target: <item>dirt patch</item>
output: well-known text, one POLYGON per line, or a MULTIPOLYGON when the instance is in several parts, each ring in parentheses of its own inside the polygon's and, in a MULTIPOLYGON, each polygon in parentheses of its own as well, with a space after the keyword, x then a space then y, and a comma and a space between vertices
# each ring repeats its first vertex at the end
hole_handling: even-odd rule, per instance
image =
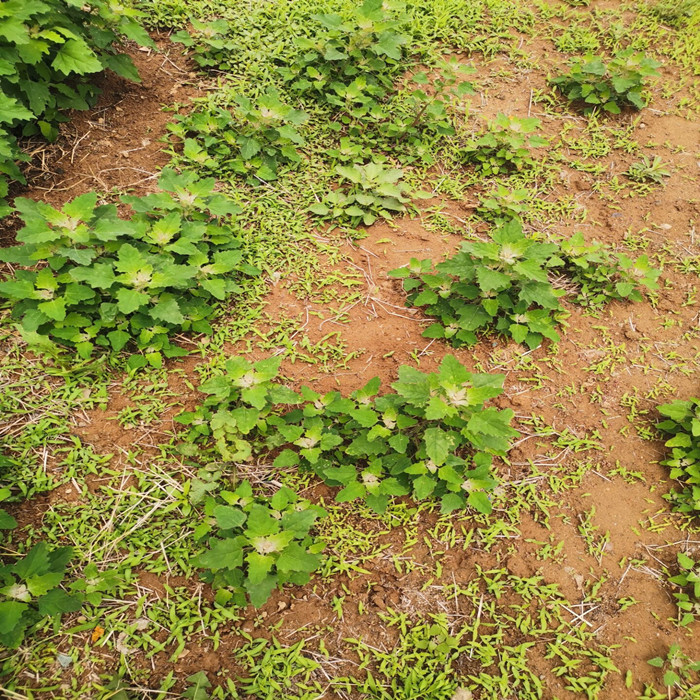
POLYGON ((141 77, 142 83, 133 83, 107 71, 96 80, 102 95, 93 109, 68 113, 70 120, 62 126, 59 138, 55 144, 30 143, 25 146, 33 161, 24 169, 29 184, 20 194, 59 206, 75 196, 95 190, 107 195, 125 192, 141 195, 155 190, 158 173, 169 161, 162 140, 167 133, 166 124, 172 121, 172 111, 164 111, 163 107, 185 104, 201 93, 202 77, 192 71, 192 65, 178 44, 173 44, 167 36, 154 35, 157 50, 129 46, 128 51, 141 77))

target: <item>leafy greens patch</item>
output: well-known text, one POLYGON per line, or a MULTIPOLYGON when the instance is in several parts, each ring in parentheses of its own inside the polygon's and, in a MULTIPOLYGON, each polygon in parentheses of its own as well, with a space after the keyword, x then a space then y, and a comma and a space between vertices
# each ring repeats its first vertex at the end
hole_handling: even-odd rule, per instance
POLYGON ((519 221, 514 219, 499 226, 491 235, 491 241, 466 242, 455 256, 435 265, 429 260, 412 259, 408 266, 391 271, 390 276, 402 279, 408 306, 425 307, 426 314, 438 319, 422 333, 425 337, 446 339, 455 346, 475 345, 479 333, 493 331, 535 349, 546 338, 554 342, 560 339, 556 329, 564 311, 559 299, 567 293, 555 287, 550 279, 552 273, 562 275, 577 286, 576 302, 583 305, 598 306, 611 299, 641 300, 640 284, 653 289, 660 272, 650 266, 645 256, 634 261, 622 255, 616 255, 599 243, 586 245, 580 234, 558 242, 542 242, 526 236, 519 221))
POLYGON ((12 301, 12 314, 27 339, 35 343, 73 346, 81 357, 89 357, 97 347, 118 352, 133 340, 137 346, 173 355, 183 352, 170 344, 169 336, 182 331, 211 332, 208 319, 214 314, 216 303, 241 290, 237 280, 260 272, 245 261, 242 240, 234 218, 239 209, 229 199, 214 192, 214 179, 200 180, 192 174, 177 175, 173 170, 164 170, 158 183, 163 191, 143 197, 123 196, 120 202, 130 205, 134 213, 130 219, 119 219, 115 205, 98 205, 95 192, 81 195, 58 210, 45 203, 20 198, 15 202, 25 225, 16 236, 21 245, 0 250, 0 259, 25 266, 38 265, 38 269, 17 270, 14 278, 0 282, 0 295, 12 301))
POLYGON ((678 511, 686 513, 700 513, 700 400, 696 398, 685 400, 679 400, 659 407, 659 412, 666 418, 656 426, 663 433, 670 436, 664 444, 671 449, 671 455, 660 463, 671 468, 670 474, 671 478, 679 480, 683 486, 682 491, 672 491, 667 497, 678 511))
POLYGON ((321 552, 325 545, 310 534, 316 520, 326 514, 322 508, 300 498, 290 489, 283 487, 270 497, 255 496, 249 481, 242 481, 234 491, 222 490, 217 497, 208 496, 203 507, 207 519, 195 532, 196 539, 206 539, 207 549, 195 559, 196 565, 206 570, 204 578, 216 588, 232 588, 233 594, 226 590, 219 591, 216 600, 222 604, 230 601, 244 606, 246 594, 252 604, 258 607, 265 603, 274 589, 286 583, 302 585, 308 582, 311 574, 321 563, 321 552))
POLYGON ((241 462, 270 455, 276 468, 298 466, 321 477, 328 485, 341 487, 336 499, 341 502, 362 498, 374 509, 382 513, 392 496, 411 495, 417 499, 440 498, 444 513, 469 505, 487 514, 491 509, 487 494, 496 484, 491 472, 492 455, 505 455, 516 432, 510 426, 513 412, 485 406, 486 402, 502 393, 503 375, 472 374, 452 356, 445 357, 437 373, 426 374, 407 366, 399 369, 399 380, 392 385, 393 392, 379 396, 380 383, 378 377, 346 398, 337 391, 322 395, 304 386, 300 395, 275 382, 280 361, 275 358, 252 364, 238 357, 227 362, 224 373, 215 375, 199 387, 208 397, 195 411, 181 414, 176 420, 190 427, 180 450, 193 457, 202 452, 194 446, 207 441, 224 461, 241 462))

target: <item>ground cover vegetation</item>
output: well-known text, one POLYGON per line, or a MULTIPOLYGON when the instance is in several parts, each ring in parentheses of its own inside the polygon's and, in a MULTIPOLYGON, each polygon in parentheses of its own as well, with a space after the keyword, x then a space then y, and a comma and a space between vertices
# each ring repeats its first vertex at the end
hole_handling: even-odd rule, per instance
POLYGON ((700 698, 699 452, 697 280, 700 256, 696 240, 700 35, 700 6, 696 0, 621 3, 464 0, 264 3, 217 1, 6 0, 0 7, 0 211, 2 218, 0 458, 0 692, 12 698, 445 698, 700 698), (141 104, 159 81, 172 87, 160 123, 141 104), (157 164, 132 158, 160 138, 157 164), (69 141, 77 112, 88 110, 85 131, 69 141), (106 118, 126 127, 96 142, 106 118), (120 172, 115 188, 94 189, 106 172, 120 172), (91 149, 107 150, 104 169, 95 174, 91 149), (141 145, 120 147, 128 132, 137 132, 141 145))

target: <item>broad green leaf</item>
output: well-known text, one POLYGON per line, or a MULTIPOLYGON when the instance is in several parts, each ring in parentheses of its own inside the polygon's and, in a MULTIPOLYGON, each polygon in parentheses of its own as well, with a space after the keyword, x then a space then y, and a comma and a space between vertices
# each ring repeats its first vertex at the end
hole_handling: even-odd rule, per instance
POLYGON ((246 534, 250 537, 267 536, 275 534, 279 532, 280 526, 279 522, 275 519, 267 508, 258 504, 254 504, 251 508, 248 517, 246 534))
POLYGON ((0 509, 0 530, 5 530, 12 529, 16 528, 18 524, 15 518, 11 516, 8 512, 1 508, 0 509))
POLYGON ((132 289, 121 287, 117 292, 116 296, 117 300, 117 304, 119 311, 125 314, 130 314, 149 303, 149 297, 146 293, 132 289))
POLYGON ((0 93, 0 123, 11 124, 16 121, 29 121, 34 119, 34 114, 23 106, 15 99, 4 94, 0 93))
POLYGON ((299 464, 299 457, 297 453, 290 449, 285 449, 276 457, 272 465, 277 468, 282 468, 296 466, 299 464))
POLYGON ((509 437, 513 436, 514 431, 509 427, 514 412, 510 409, 499 410, 495 408, 486 408, 480 412, 472 415, 468 423, 468 429, 473 432, 478 433, 483 433, 489 435, 509 437))
POLYGON ((37 309, 47 316, 49 318, 55 321, 63 321, 66 316, 66 306, 65 299, 59 297, 48 301, 37 304, 37 309))
POLYGON ((83 222, 88 223, 93 217, 98 195, 94 192, 89 192, 75 198, 63 207, 63 212, 67 215, 72 218, 78 219, 83 222))
POLYGON ((223 529, 229 529, 241 527, 246 522, 246 515, 243 511, 236 507, 230 506, 218 505, 213 509, 212 514, 216 520, 219 527, 223 529))
POLYGON ((484 292, 498 291, 509 288, 511 284, 511 277, 503 273, 484 267, 477 267, 477 278, 479 285, 484 292))
POLYGON ((682 401, 678 400, 671 403, 662 405, 658 407, 659 412, 663 415, 668 417, 677 422, 681 422, 690 415, 692 403, 688 401, 682 401))
POLYGON ((39 542, 21 559, 12 566, 12 571, 23 580, 49 572, 51 568, 51 563, 48 546, 45 542, 39 542))
POLYGON ((59 616, 65 613, 74 612, 78 610, 82 607, 83 600, 80 595, 70 594, 60 589, 53 589, 43 596, 38 601, 38 607, 39 613, 43 616, 59 616))
POLYGON ((210 279, 202 279, 199 283, 201 287, 207 291, 214 297, 219 300, 225 300, 227 287, 225 280, 217 278, 212 278, 210 279))
POLYGON ((150 313, 153 318, 175 325, 180 325, 184 322, 185 318, 182 313, 177 301, 173 298, 162 298, 159 302, 150 309, 150 313))
POLYGON ((271 556, 253 551, 246 554, 246 562, 248 566, 248 579, 251 584, 258 584, 263 581, 272 569, 275 563, 275 559, 271 556))
POLYGON ((130 56, 123 54, 119 54, 113 55, 109 54, 102 57, 106 68, 111 70, 121 77, 136 83, 140 83, 141 79, 137 69, 130 56))
POLYGON ((9 634, 13 631, 20 621, 24 612, 28 610, 29 606, 25 603, 17 601, 5 601, 0 602, 0 634, 9 634))
POLYGON ((108 263, 96 263, 89 267, 81 267, 75 268, 69 271, 70 276, 76 281, 85 282, 95 288, 108 289, 115 283, 116 279, 112 265, 108 263))
POLYGON ((436 485, 435 479, 427 475, 421 475, 413 481, 413 492, 416 499, 423 500, 432 494, 435 489, 436 485))
POLYGON ((282 518, 282 526, 286 531, 290 531, 298 538, 304 537, 312 527, 320 515, 324 515, 326 512, 319 508, 310 508, 303 510, 292 510, 285 513, 282 518))
POLYGON ((441 514, 447 514, 459 509, 463 509, 465 507, 466 499, 462 494, 448 492, 441 498, 441 508, 440 510, 441 514))
POLYGON ((259 608, 269 599, 271 593, 275 588, 277 584, 277 577, 270 575, 260 582, 254 583, 248 581, 244 584, 250 600, 254 607, 259 608))
POLYGON ((196 564, 201 567, 209 569, 214 572, 224 569, 234 569, 243 565, 243 551, 240 543, 235 539, 228 538, 226 539, 217 539, 210 542, 210 549, 197 557, 196 564))
POLYGON ((26 584, 29 591, 33 596, 40 596, 44 595, 60 584, 64 577, 62 570, 57 572, 50 572, 40 575, 30 577, 26 579, 26 584))
POLYGON ((93 73, 101 71, 103 68, 102 64, 84 40, 78 38, 74 39, 70 39, 63 44, 56 55, 51 65, 55 69, 67 75, 72 73, 83 74, 93 73))
POLYGON ((423 437, 428 457, 438 466, 444 464, 449 454, 452 447, 452 440, 449 434, 437 427, 431 427, 426 430, 423 437))
POLYGON ((0 282, 0 295, 10 299, 20 300, 27 299, 36 299, 37 297, 33 283, 27 280, 9 280, 0 282))
POLYGON ((127 333, 120 330, 115 330, 108 333, 107 336, 111 345, 113 350, 117 352, 121 351, 129 341, 132 337, 127 333))
POLYGON ((320 562, 320 556, 308 553, 302 546, 296 543, 291 543, 284 550, 277 561, 277 568, 281 571, 287 571, 311 573, 317 568, 320 562))
POLYGON ((351 501, 364 496, 366 493, 366 489, 364 485, 357 481, 353 481, 343 488, 336 496, 336 502, 344 502, 351 501))
POLYGON ((492 505, 486 493, 482 491, 473 491, 469 493, 467 500, 468 504, 477 510, 477 511, 487 515, 492 512, 492 505))

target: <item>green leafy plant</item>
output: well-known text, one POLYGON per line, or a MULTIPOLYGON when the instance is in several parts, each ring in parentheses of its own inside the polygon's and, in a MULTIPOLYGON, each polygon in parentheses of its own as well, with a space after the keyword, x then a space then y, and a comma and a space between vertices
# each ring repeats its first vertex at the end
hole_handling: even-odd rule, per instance
MULTIPOLYGON (((647 663, 652 666, 664 670, 663 683, 668 688, 676 687, 683 690, 695 691, 700 690, 700 685, 695 685, 692 689, 687 686, 688 682, 699 682, 698 673, 700 673, 700 661, 694 662, 685 654, 683 653, 679 644, 671 644, 665 658, 657 657, 650 660, 647 663)), ((684 693, 679 697, 694 697, 694 695, 684 693)), ((646 695, 642 697, 650 697, 646 695)))
POLYGON ((642 93, 646 78, 659 76, 660 62, 629 49, 617 53, 607 64, 601 58, 588 55, 582 59, 575 59, 569 66, 570 72, 552 79, 550 83, 563 93, 569 101, 583 105, 583 112, 587 114, 600 108, 613 114, 619 114, 624 107, 629 106, 640 109, 647 105, 642 93))
POLYGON ((660 269, 652 267, 646 255, 633 259, 627 256, 613 252, 609 247, 597 241, 587 244, 580 232, 567 239, 558 240, 559 252, 548 263, 549 267, 562 274, 577 287, 574 298, 576 303, 583 306, 598 307, 612 300, 642 301, 643 297, 641 287, 654 291, 658 286, 657 281, 661 273, 660 269))
MULTIPOLYGON (((208 397, 195 410, 179 414, 175 420, 179 423, 188 427, 185 440, 180 445, 180 452, 188 456, 198 455, 201 450, 200 443, 213 441, 217 454, 226 461, 242 462, 251 459, 254 449, 260 449, 259 436, 267 434, 269 418, 280 405, 286 406, 296 404, 301 400, 297 393, 274 381, 279 375, 280 358, 271 358, 253 363, 237 356, 227 361, 220 372, 201 383, 197 389, 208 397)), ((204 483, 213 481, 205 478, 204 483)))
POLYGON ((39 623, 48 617, 59 619, 63 613, 75 611, 81 608, 83 601, 82 596, 65 591, 60 585, 65 576, 66 567, 72 556, 72 549, 68 547, 50 549, 45 542, 39 542, 28 553, 13 564, 0 565, 0 644, 10 648, 17 648, 27 634, 39 623))
POLYGON ((666 169, 666 165, 658 155, 651 159, 644 155, 641 160, 632 164, 626 173, 629 178, 638 182, 654 182, 661 185, 666 177, 670 177, 671 173, 666 169))
POLYGON ((181 160, 198 168, 207 170, 219 177, 226 174, 245 177, 249 183, 275 180, 280 166, 298 163, 302 159, 296 147, 304 145, 304 139, 297 128, 307 120, 307 114, 282 103, 276 90, 269 90, 253 104, 247 97, 239 96, 234 98, 236 105, 233 116, 227 109, 219 107, 209 107, 189 113, 168 126, 171 133, 183 141, 181 160))
POLYGON ((325 219, 329 219, 339 223, 356 226, 362 223, 369 226, 379 218, 391 219, 395 214, 406 211, 406 203, 410 201, 407 187, 400 181, 404 174, 401 169, 389 168, 380 163, 372 162, 365 165, 337 165, 335 171, 342 179, 341 186, 326 195, 322 202, 309 207, 311 212, 325 219))
POLYGON ((477 333, 493 330, 531 348, 537 347, 545 337, 555 342, 560 339, 555 329, 563 310, 558 299, 565 293, 553 288, 548 278, 547 263, 557 250, 557 244, 539 242, 527 237, 523 232, 521 223, 515 220, 497 227, 489 242, 465 243, 457 255, 433 267, 432 261, 412 259, 408 266, 389 272, 392 277, 403 279, 404 290, 408 292, 407 306, 424 306, 427 314, 439 320, 423 332, 425 337, 448 339, 455 346, 476 344, 477 333))
POLYGON ((477 212, 484 220, 495 222, 501 222, 519 218, 527 213, 529 209, 528 204, 529 194, 526 189, 512 190, 498 183, 496 186, 482 197, 477 212))
POLYGON ((676 599, 676 604, 681 614, 680 625, 687 626, 700 616, 700 561, 696 562, 686 554, 679 552, 677 556, 680 573, 669 578, 670 582, 681 587, 681 591, 673 594, 676 599))
POLYGON ((175 420, 190 427, 180 450, 195 457, 202 450, 194 446, 213 439, 215 448, 224 460, 238 462, 267 454, 276 454, 272 465, 279 468, 297 467, 319 475, 328 485, 341 487, 336 499, 342 502, 362 498, 375 510, 383 512, 392 496, 412 494, 415 499, 441 498, 443 513, 470 505, 483 512, 491 512, 487 493, 497 484, 491 474, 492 455, 504 455, 515 432, 510 426, 513 411, 486 407, 484 402, 501 394, 503 375, 470 374, 452 355, 444 359, 437 373, 425 374, 406 366, 399 369, 399 381, 391 385, 395 393, 377 396, 381 384, 377 378, 347 398, 334 391, 323 396, 304 387, 299 395, 274 382, 280 360, 273 359, 251 364, 239 357, 227 362, 224 373, 205 381, 199 388, 209 396, 196 411, 184 413, 175 420))
POLYGON ((37 543, 24 555, 13 562, 0 565, 0 645, 13 649, 18 647, 26 636, 47 619, 60 620, 63 614, 77 611, 85 604, 96 606, 100 604, 105 594, 112 593, 122 580, 115 571, 98 571, 96 564, 90 563, 85 568, 82 577, 65 585, 66 569, 73 555, 73 549, 69 547, 53 548, 43 541, 37 543))
POLYGON ((357 5, 346 18, 336 14, 317 14, 311 16, 320 26, 318 34, 310 38, 301 37, 296 40, 300 53, 294 62, 280 69, 280 73, 292 91, 344 110, 355 118, 368 114, 393 88, 393 77, 400 71, 408 36, 400 32, 400 21, 395 19, 384 9, 382 0, 366 0, 363 4, 357 5))
POLYGON ((2 64, 0 71, 0 209, 0 216, 9 213, 2 200, 7 194, 7 176, 12 180, 25 182, 16 161, 28 160, 18 146, 17 137, 39 134, 50 140, 57 137, 57 124, 66 119, 65 111, 71 109, 86 109, 93 103, 99 91, 94 83, 94 75, 108 68, 128 79, 138 81, 139 76, 130 58, 116 51, 121 34, 144 45, 153 46, 152 41, 137 22, 138 12, 117 3, 98 0, 79 3, 68 0, 7 0, 0 9, 0 53, 2 64))
MULTIPOLYGON (((0 530, 9 530, 17 527, 17 520, 7 512, 4 508, 0 508, 0 530)), ((0 504, 11 496, 10 488, 4 487, 0 489, 0 504)), ((0 455, 0 467, 3 466, 3 459, 0 455)))
POLYGON ((303 408, 287 413, 276 427, 286 441, 297 448, 287 447, 275 460, 275 466, 298 465, 319 475, 327 484, 343 487, 336 497, 340 502, 362 497, 374 509, 381 512, 385 509, 391 496, 411 494, 415 499, 440 498, 443 513, 470 506, 489 514, 491 507, 487 494, 496 484, 491 474, 492 455, 505 455, 510 439, 518 434, 510 426, 512 411, 485 407, 485 401, 502 393, 502 375, 471 374, 453 356, 446 356, 437 373, 425 374, 408 367, 399 368, 399 380, 391 385, 395 393, 374 397, 381 387, 377 378, 346 399, 336 392, 322 396, 305 388, 301 393, 307 401, 303 408))
POLYGON ((118 218, 116 205, 98 205, 96 193, 81 195, 58 210, 44 203, 21 198, 15 202, 25 225, 16 236, 21 245, 3 249, 0 259, 27 266, 40 264, 38 269, 17 270, 14 278, 0 283, 0 295, 12 301, 12 314, 27 339, 37 344, 72 345, 81 357, 89 357, 97 347, 120 352, 133 339, 139 348, 153 349, 150 360, 160 363, 160 349, 171 355, 184 353, 169 343, 169 336, 180 331, 211 332, 208 320, 216 310, 214 304, 241 290, 235 277, 259 274, 258 270, 245 262, 239 232, 231 217, 240 210, 228 198, 214 193, 214 180, 200 180, 191 174, 178 175, 172 170, 164 170, 159 181, 161 192, 143 197, 124 196, 121 201, 131 206, 134 215, 128 220, 118 218))
POLYGON ((657 428, 663 433, 671 436, 664 444, 671 449, 671 456, 660 463, 670 468, 670 478, 679 480, 683 486, 682 491, 673 491, 666 496, 673 504, 676 510, 687 513, 700 513, 700 400, 695 397, 684 401, 680 400, 659 406, 659 413, 667 419, 657 424, 657 428))
POLYGON ((232 589, 232 592, 221 592, 217 599, 222 603, 234 602, 245 606, 245 595, 256 608, 265 603, 274 589, 286 583, 302 585, 308 582, 311 574, 321 563, 321 552, 325 545, 310 534, 316 520, 326 514, 323 509, 300 498, 289 488, 281 488, 271 497, 255 497, 249 481, 242 481, 234 491, 222 490, 217 498, 208 497, 203 508, 208 520, 197 528, 195 535, 198 540, 206 539, 208 549, 196 558, 195 565, 206 570, 204 578, 216 588, 232 589))
POLYGON ((650 267, 646 256, 635 260, 614 253, 600 243, 586 245, 581 234, 555 242, 541 242, 526 236, 519 221, 513 220, 500 225, 492 234, 489 242, 465 243, 456 255, 434 266, 431 260, 412 259, 408 265, 389 272, 390 276, 404 280, 403 286, 408 295, 407 306, 423 306, 427 315, 437 317, 438 321, 427 328, 423 335, 432 338, 443 338, 456 346, 476 344, 479 333, 494 331, 534 349, 546 338, 554 342, 560 340, 556 328, 564 311, 559 300, 566 292, 553 286, 550 275, 556 271, 577 286, 576 304, 599 306, 612 299, 642 300, 639 284, 654 290, 660 271, 650 267))
MULTIPOLYGON (((464 96, 473 93, 473 85, 461 77, 473 73, 474 69, 461 63, 454 58, 448 61, 441 61, 431 68, 430 72, 420 71, 412 75, 404 89, 399 91, 385 104, 383 109, 376 108, 371 115, 378 123, 377 128, 383 137, 402 141, 420 141, 426 132, 440 136, 454 135, 455 131, 451 119, 449 109, 464 96)), ((356 135, 360 136, 362 127, 358 127, 356 135)))
POLYGON ((200 671, 196 673, 186 677, 187 687, 182 696, 183 699, 192 700, 209 700, 210 696, 208 691, 212 686, 212 685, 204 671, 200 671))
MULTIPOLYGON (((353 110, 348 103, 342 122, 347 125, 345 131, 358 154, 352 161, 357 162, 367 156, 371 156, 371 149, 378 151, 391 151, 399 161, 408 163, 419 159, 429 163, 434 162, 431 147, 438 139, 455 134, 454 119, 456 108, 463 96, 473 92, 473 86, 463 76, 473 73, 474 69, 454 59, 438 62, 428 70, 416 72, 406 79, 402 85, 388 92, 382 102, 374 102, 368 112, 353 110)), ((352 85, 344 91, 352 97, 352 85)))
POLYGON ((233 69, 235 64, 231 57, 240 50, 239 44, 230 39, 231 28, 226 20, 221 19, 205 22, 192 18, 190 21, 192 32, 183 29, 172 35, 172 41, 181 44, 192 51, 191 58, 200 68, 227 71, 233 69))
POLYGON ((489 123, 487 133, 468 142, 460 152, 461 158, 466 162, 475 164, 478 171, 488 175, 495 175, 522 170, 533 166, 535 162, 530 149, 547 146, 549 141, 533 133, 540 127, 540 121, 535 118, 519 118, 499 113, 495 119, 489 123))

